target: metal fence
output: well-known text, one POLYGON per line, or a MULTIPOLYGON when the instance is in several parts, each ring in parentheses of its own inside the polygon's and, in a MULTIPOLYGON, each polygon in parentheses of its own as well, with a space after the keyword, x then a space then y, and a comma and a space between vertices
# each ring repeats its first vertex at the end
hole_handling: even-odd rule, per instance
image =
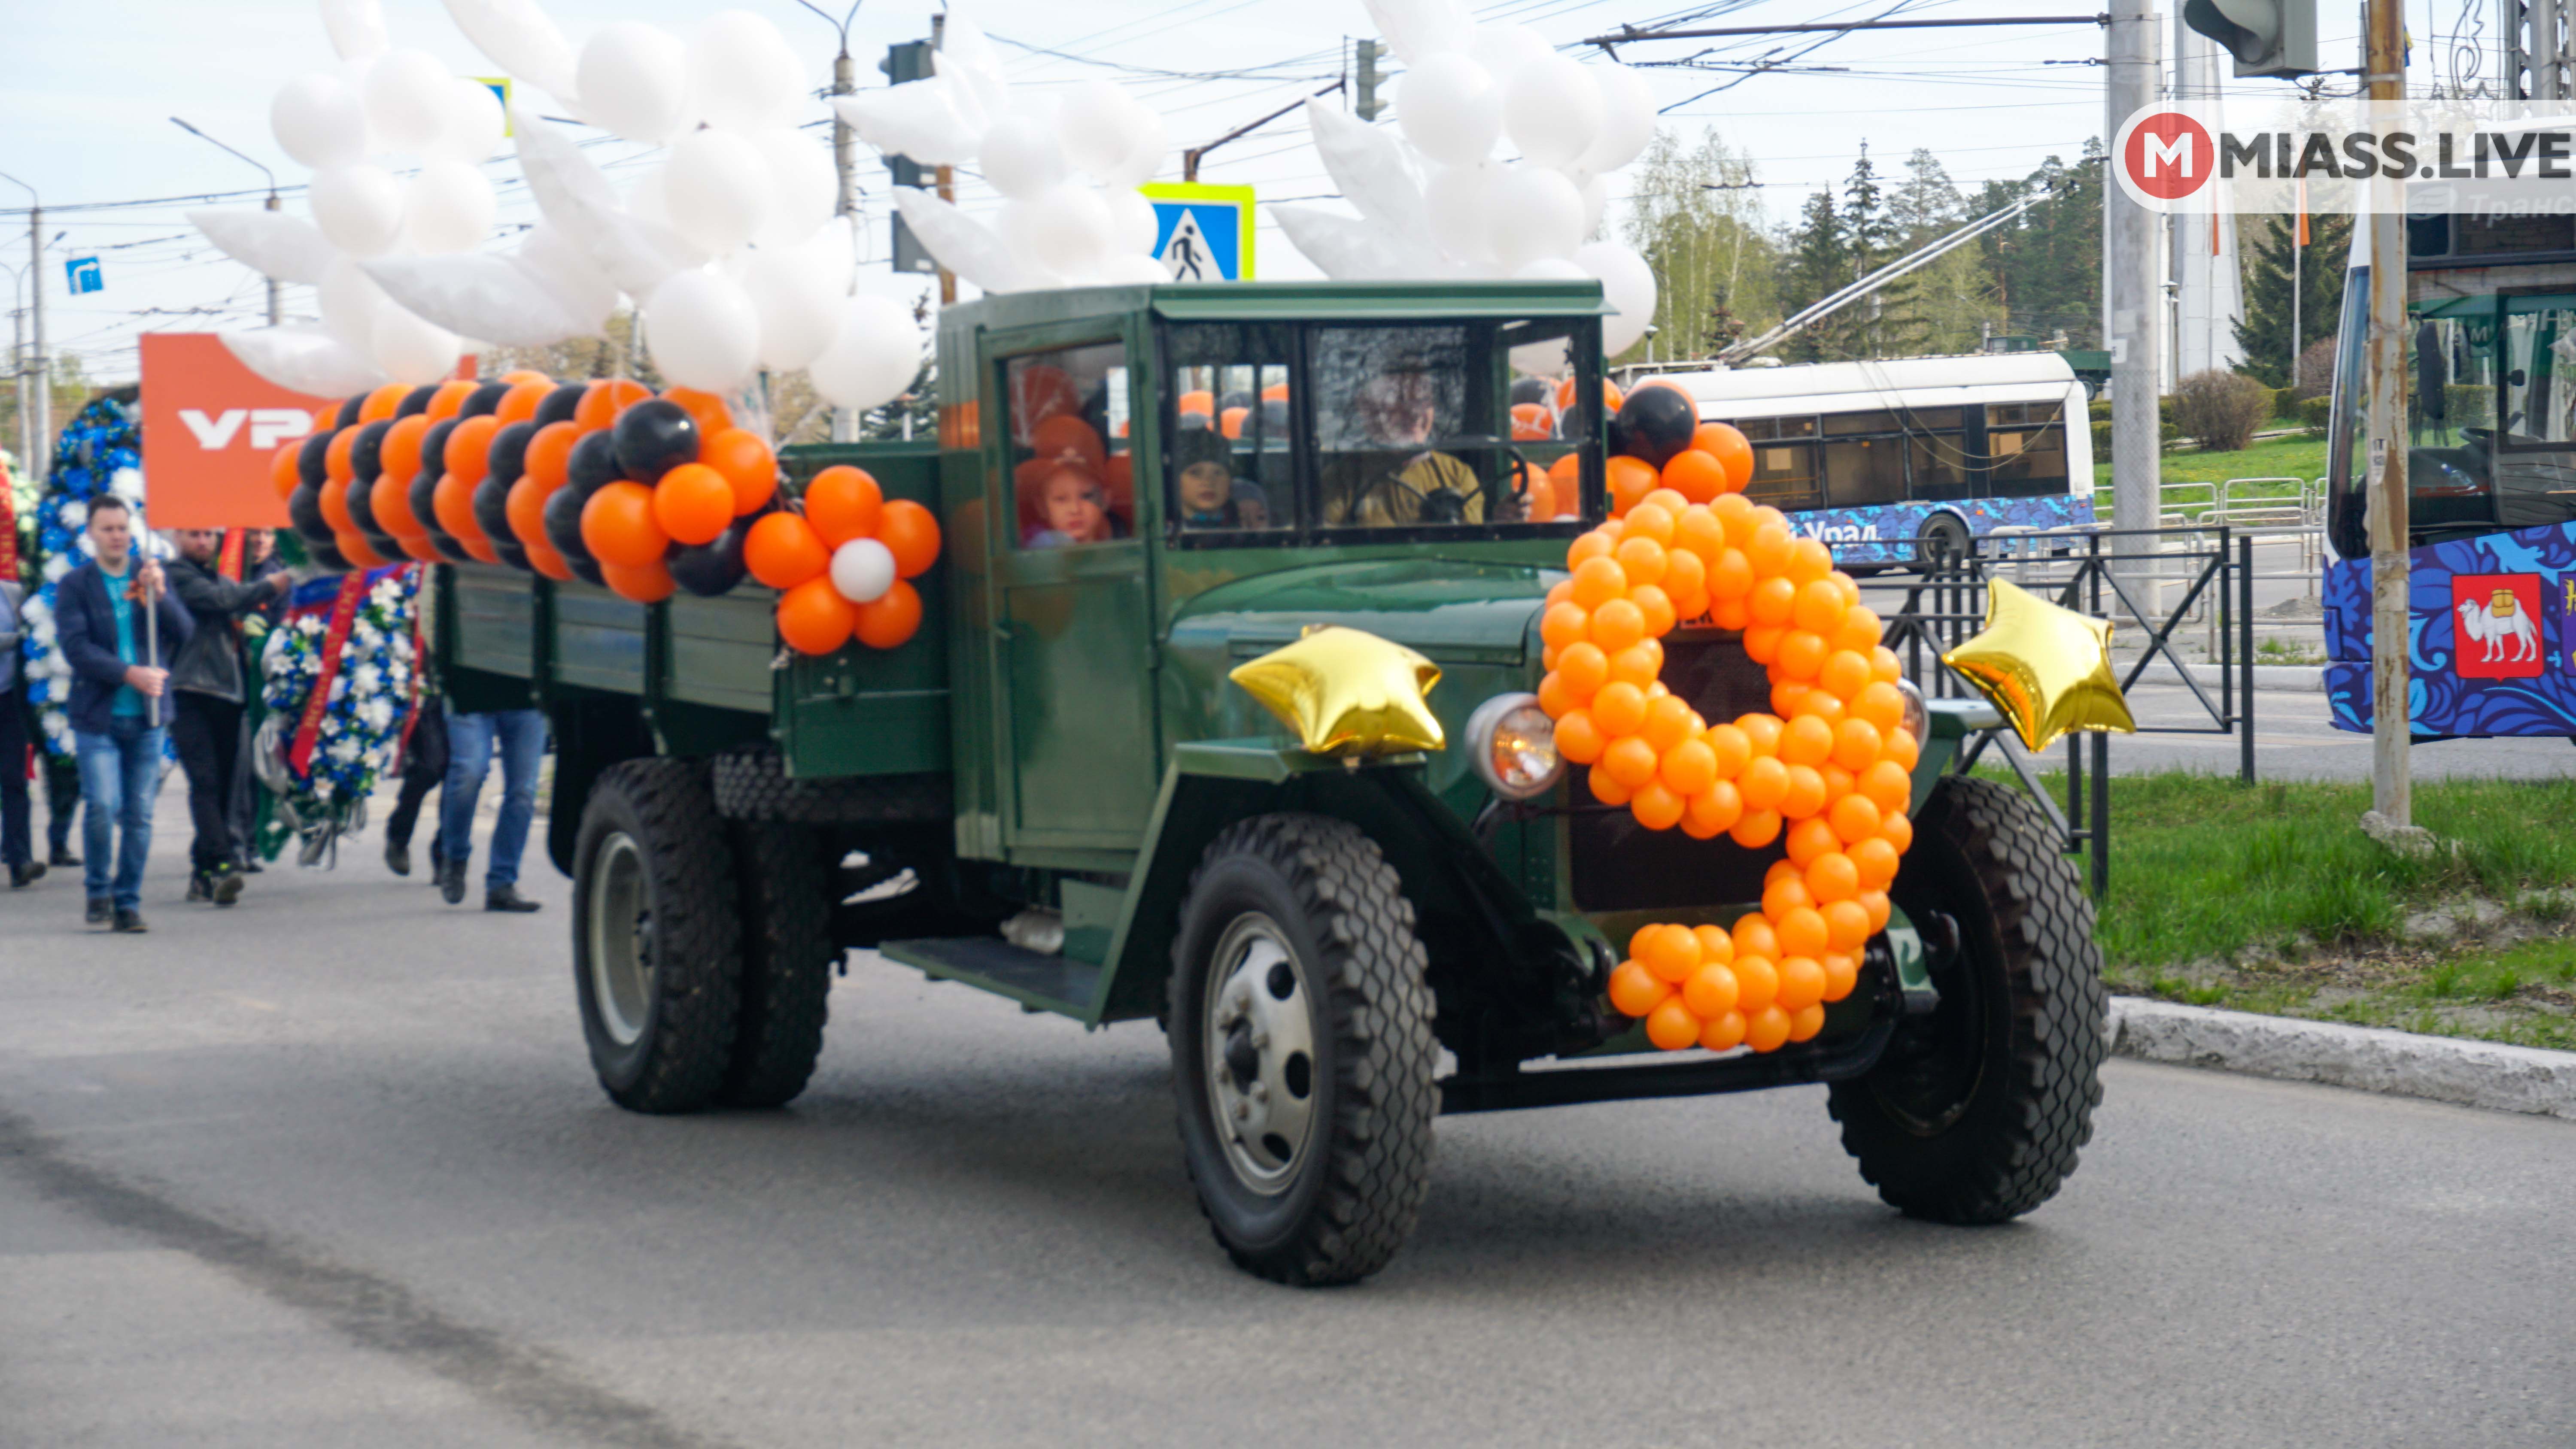
MULTIPOLYGON (((1974 540, 1967 553, 1931 570, 1862 579, 1863 600, 1882 616, 1887 646, 1897 653, 1908 677, 1929 697, 1972 697, 1976 691, 1939 658, 1984 628, 1989 581, 1999 577, 2075 610, 2115 620, 2115 646, 2123 633, 2145 639, 2137 655, 2116 666, 2123 690, 2133 688, 2157 660, 2168 665, 2207 720, 2180 724, 2140 724, 2141 733, 2235 735, 2240 742, 2240 777, 2253 781, 2253 537, 2228 524, 2127 531, 2106 529, 2031 531, 1974 540), (2216 668, 2215 690, 2174 650, 2177 632, 2207 615, 2211 620, 2216 668), (2167 590, 2179 590, 2170 608, 2162 600, 2167 590)), ((2107 733, 2080 733, 2066 738, 2067 797, 2062 808, 2042 785, 2031 758, 2003 730, 1982 732, 1954 768, 1972 770, 1992 747, 2051 817, 2065 852, 2087 851, 2096 899, 2108 890, 2110 846, 2107 733)))

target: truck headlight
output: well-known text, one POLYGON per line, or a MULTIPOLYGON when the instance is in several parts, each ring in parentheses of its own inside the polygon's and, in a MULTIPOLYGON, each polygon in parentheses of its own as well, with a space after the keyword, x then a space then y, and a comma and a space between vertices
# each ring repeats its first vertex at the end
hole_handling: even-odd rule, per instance
POLYGON ((1896 685, 1904 700, 1903 726, 1920 745, 1927 741, 1928 712, 1922 692, 1912 681, 1900 678, 1896 685))
POLYGON ((1527 800, 1548 791, 1562 776, 1565 768, 1554 743, 1553 724, 1532 693, 1515 693, 1490 698, 1471 715, 1465 731, 1477 772, 1495 794, 1510 800, 1527 800))

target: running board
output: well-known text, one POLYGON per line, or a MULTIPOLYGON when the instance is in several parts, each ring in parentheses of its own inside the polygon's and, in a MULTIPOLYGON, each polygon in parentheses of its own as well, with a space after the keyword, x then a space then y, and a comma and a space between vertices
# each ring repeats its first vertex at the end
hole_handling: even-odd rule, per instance
POLYGON ((1765 1054, 1748 1053, 1671 1064, 1645 1065, 1569 1066, 1480 1077, 1451 1076, 1439 1080, 1441 1114, 1484 1112, 1629 1099, 1708 1095, 1843 1080, 1862 1075, 1876 1065, 1894 1032, 1895 1018, 1881 1014, 1858 1037, 1836 1043, 1818 1042, 1765 1054))
POLYGON ((934 980, 951 980, 1020 1002, 1026 1009, 1052 1012, 1089 1022, 1103 971, 1099 966, 1026 950, 994 936, 886 941, 876 948, 888 959, 919 969, 934 980))

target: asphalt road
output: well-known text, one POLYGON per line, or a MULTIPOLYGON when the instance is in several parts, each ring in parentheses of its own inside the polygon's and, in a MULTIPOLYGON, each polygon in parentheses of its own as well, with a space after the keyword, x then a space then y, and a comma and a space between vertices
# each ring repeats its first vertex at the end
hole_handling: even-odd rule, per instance
POLYGON ((566 979, 564 884, 540 864, 526 883, 549 907, 534 919, 447 908, 358 849, 333 872, 271 871, 234 911, 179 907, 180 821, 167 809, 148 938, 83 935, 70 882, 0 896, 0 1439, 11 1445, 1271 1445, 2565 1445, 2576 1432, 2576 1124, 2115 1062, 2094 1145, 2063 1195, 2014 1227, 1969 1231, 1910 1223, 1879 1206, 1838 1148, 1818 1090, 1445 1120, 1427 1215, 1391 1271, 1355 1290, 1284 1291, 1233 1272, 1199 1222, 1177 1159, 1161 1038, 1146 1024, 1095 1034, 864 958, 835 990, 833 1035, 814 1089, 790 1112, 655 1121, 611 1108, 590 1079, 566 979))

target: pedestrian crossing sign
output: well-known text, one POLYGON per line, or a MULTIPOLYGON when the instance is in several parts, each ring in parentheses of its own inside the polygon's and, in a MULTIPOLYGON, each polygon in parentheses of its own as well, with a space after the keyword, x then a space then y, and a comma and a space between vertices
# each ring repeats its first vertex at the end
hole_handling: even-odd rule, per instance
POLYGON ((1154 209, 1156 220, 1154 254, 1179 282, 1247 281, 1254 278, 1254 191, 1253 187, 1156 182, 1139 188, 1154 209))

